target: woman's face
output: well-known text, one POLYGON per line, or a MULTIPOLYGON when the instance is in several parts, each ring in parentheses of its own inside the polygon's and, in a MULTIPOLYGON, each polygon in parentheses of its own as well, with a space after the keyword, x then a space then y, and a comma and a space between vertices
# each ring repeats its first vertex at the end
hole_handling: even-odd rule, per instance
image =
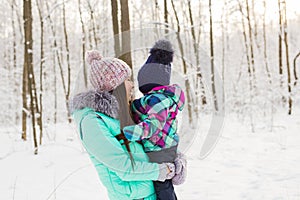
POLYGON ((132 101, 134 97, 133 93, 134 85, 130 78, 127 78, 124 83, 125 83, 127 97, 128 101, 132 101))

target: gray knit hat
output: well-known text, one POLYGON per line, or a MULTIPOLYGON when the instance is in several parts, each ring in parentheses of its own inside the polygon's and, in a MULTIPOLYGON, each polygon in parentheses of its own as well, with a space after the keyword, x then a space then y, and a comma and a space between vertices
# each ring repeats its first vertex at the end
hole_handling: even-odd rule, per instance
POLYGON ((171 62, 173 61, 173 57, 174 51, 171 44, 168 40, 162 39, 163 40, 158 40, 151 49, 150 51, 150 55, 148 58, 146 62, 141 68, 138 73, 138 78, 137 76, 139 89, 142 93, 146 93, 153 89, 154 87, 164 85, 169 85, 170 83, 171 71, 171 62))

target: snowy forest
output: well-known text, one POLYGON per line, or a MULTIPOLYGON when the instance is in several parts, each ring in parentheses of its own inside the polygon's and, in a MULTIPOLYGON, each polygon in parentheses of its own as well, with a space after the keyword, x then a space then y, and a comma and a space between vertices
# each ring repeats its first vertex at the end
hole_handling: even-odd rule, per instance
MULTIPOLYGON (((79 143, 68 107, 70 98, 75 94, 89 87, 87 66, 85 62, 85 52, 92 49, 97 49, 106 57, 117 57, 125 61, 133 70, 132 77, 136 85, 137 72, 144 63, 154 42, 162 38, 170 40, 175 50, 175 56, 172 66, 172 83, 177 83, 184 88, 187 102, 180 121, 184 149, 191 160, 191 173, 200 179, 178 187, 179 199, 300 199, 300 175, 294 171, 300 163, 299 157, 294 157, 289 165, 273 171, 271 175, 259 174, 266 177, 261 183, 259 178, 255 179, 257 188, 249 190, 245 187, 228 184, 232 188, 227 191, 225 182, 217 183, 223 177, 212 173, 231 169, 233 162, 241 165, 246 164, 247 155, 238 155, 238 160, 232 160, 218 169, 219 164, 213 163, 215 158, 221 160, 227 156, 221 153, 229 149, 224 146, 238 144, 240 152, 244 152, 243 142, 252 145, 249 154, 261 155, 261 151, 273 149, 277 145, 279 149, 270 156, 274 158, 267 168, 287 160, 299 151, 300 136, 295 134, 300 129, 300 85, 299 81, 300 71, 300 3, 296 0, 147 0, 140 1, 124 0, 5 0, 0 4, 0 34, 0 85, 1 111, 0 155, 1 171, 8 170, 20 160, 30 163, 38 163, 34 156, 43 159, 36 169, 29 170, 33 174, 45 173, 44 168, 50 169, 48 184, 45 178, 35 182, 21 176, 23 171, 14 172, 9 175, 2 172, 5 177, 0 184, 4 199, 83 199, 76 190, 74 197, 70 188, 83 191, 82 196, 98 199, 107 199, 104 188, 99 191, 99 182, 94 171, 87 174, 94 179, 90 183, 81 170, 93 170, 91 166, 78 165, 79 162, 89 162, 85 156, 75 159, 72 170, 65 166, 61 172, 55 159, 66 146, 70 149, 76 149, 76 155, 82 154, 83 150, 79 143), (93 186, 83 188, 72 181, 63 185, 74 172, 77 179, 93 186), (206 135, 215 134, 212 140, 202 146, 202 154, 198 155, 206 135), (282 175, 283 183, 273 183, 273 177, 282 175), (36 189, 34 185, 41 181, 48 187, 36 189), (17 186, 29 183, 33 186, 25 189, 17 186), (203 169, 199 178, 196 169, 201 165, 203 169), (56 148, 47 153, 47 147, 56 148), (271 143, 263 143, 270 137, 271 143), (209 186, 204 184, 211 179, 209 186), (207 171, 212 166, 213 172, 207 171), (216 191, 220 184, 222 189, 216 191), (231 135, 239 131, 239 135, 231 135)), ((249 185, 243 178, 252 177, 253 173, 246 170, 237 180, 249 185)), ((250 156, 256 176, 261 169, 254 163, 258 161, 250 156)), ((259 157, 263 164, 271 160, 267 157, 259 157)), ((225 180, 234 179, 227 174, 225 180)), ((140 95, 136 86, 136 96, 140 95)), ((27 164, 29 169, 35 164, 27 164)))

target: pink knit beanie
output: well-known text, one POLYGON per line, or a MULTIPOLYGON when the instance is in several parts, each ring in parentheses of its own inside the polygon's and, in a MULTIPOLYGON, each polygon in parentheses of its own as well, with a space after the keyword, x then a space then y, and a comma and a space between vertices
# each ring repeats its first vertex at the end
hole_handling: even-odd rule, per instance
POLYGON ((91 83, 94 88, 95 89, 99 91, 109 91, 113 90, 118 86, 124 82, 127 78, 131 76, 131 70, 127 64, 123 61, 119 59, 115 58, 108 58, 102 57, 98 51, 94 50, 86 52, 86 61, 89 65, 90 69, 89 74, 89 78, 91 83))

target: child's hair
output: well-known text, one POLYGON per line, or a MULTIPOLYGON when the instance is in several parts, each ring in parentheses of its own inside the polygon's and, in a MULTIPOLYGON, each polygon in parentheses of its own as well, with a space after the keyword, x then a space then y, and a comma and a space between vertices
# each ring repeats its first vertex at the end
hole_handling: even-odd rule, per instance
POLYGON ((116 98, 118 102, 119 106, 119 113, 118 113, 120 124, 121 133, 118 137, 124 140, 124 143, 129 154, 131 161, 133 167, 134 165, 134 160, 129 146, 129 142, 122 131, 125 126, 127 126, 135 124, 132 119, 130 114, 129 103, 128 105, 129 101, 127 98, 127 96, 125 84, 124 82, 118 86, 112 93, 116 98))

